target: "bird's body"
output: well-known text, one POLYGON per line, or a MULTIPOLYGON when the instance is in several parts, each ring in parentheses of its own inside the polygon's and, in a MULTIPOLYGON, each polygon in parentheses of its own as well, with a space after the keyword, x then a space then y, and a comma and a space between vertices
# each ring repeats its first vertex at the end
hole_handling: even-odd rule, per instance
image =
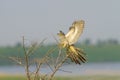
POLYGON ((83 31, 84 27, 84 21, 82 20, 78 21, 73 22, 72 26, 70 27, 69 32, 65 35, 61 30, 58 34, 58 35, 60 39, 60 46, 67 49, 68 56, 69 56, 71 60, 78 64, 80 64, 80 61, 85 62, 84 54, 83 51, 82 51, 74 46, 74 45, 78 40, 83 31))

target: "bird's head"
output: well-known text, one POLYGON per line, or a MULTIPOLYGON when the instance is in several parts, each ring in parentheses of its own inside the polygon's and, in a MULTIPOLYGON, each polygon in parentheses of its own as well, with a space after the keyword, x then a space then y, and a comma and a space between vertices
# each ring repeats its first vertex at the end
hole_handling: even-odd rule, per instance
POLYGON ((60 32, 56 34, 59 36, 65 36, 65 34, 61 31, 58 31, 60 32))

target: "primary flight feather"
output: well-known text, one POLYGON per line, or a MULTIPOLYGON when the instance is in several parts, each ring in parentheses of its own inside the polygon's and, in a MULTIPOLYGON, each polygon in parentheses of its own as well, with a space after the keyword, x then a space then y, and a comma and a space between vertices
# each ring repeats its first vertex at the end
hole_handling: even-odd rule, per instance
POLYGON ((71 26, 69 31, 65 36, 68 41, 70 45, 76 43, 78 40, 83 31, 84 27, 84 21, 83 20, 77 21, 73 22, 72 27, 71 26))

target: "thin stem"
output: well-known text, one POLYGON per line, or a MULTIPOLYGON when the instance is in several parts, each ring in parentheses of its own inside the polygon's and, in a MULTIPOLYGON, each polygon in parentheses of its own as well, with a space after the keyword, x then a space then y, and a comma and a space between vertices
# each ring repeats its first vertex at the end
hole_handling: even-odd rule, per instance
POLYGON ((36 69, 34 79, 35 80, 37 79, 39 74, 38 75, 41 65, 43 64, 39 63, 36 63, 36 69))
POLYGON ((56 62, 55 67, 58 62, 60 58, 61 54, 61 48, 60 48, 58 56, 56 60, 56 62))
POLYGON ((67 59, 68 57, 67 55, 55 68, 49 79, 49 80, 53 80, 51 79, 53 78, 55 74, 63 64, 67 59))
POLYGON ((25 69, 27 77, 27 80, 31 80, 30 76, 29 67, 29 58, 25 47, 24 40, 24 36, 23 39, 23 46, 25 58, 25 69))

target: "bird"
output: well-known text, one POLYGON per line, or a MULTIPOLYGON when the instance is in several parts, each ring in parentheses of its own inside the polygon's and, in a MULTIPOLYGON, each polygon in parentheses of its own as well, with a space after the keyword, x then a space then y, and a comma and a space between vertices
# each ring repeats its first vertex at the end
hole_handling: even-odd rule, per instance
POLYGON ((78 48, 74 45, 76 43, 83 32, 85 21, 83 20, 77 20, 79 21, 74 21, 69 29, 68 33, 66 34, 62 31, 60 30, 58 34, 57 32, 57 34, 59 38, 59 42, 60 40, 59 45, 59 46, 66 49, 67 56, 71 59, 71 61, 76 63, 77 64, 81 64, 82 61, 84 63, 86 61, 85 54, 82 49, 78 48))

